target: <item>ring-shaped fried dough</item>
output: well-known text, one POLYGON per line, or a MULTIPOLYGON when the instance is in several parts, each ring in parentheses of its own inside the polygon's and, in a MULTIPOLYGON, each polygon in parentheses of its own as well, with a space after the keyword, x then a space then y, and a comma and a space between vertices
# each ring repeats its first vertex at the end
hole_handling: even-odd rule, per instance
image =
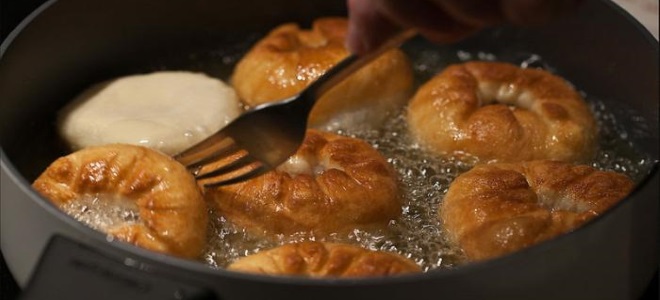
POLYGON ((205 246, 208 216, 207 209, 200 190, 191 174, 180 164, 168 156, 149 148, 124 144, 113 144, 84 148, 54 161, 33 183, 33 187, 46 198, 59 207, 63 206, 86 197, 97 197, 100 201, 120 198, 121 200, 135 203, 139 216, 138 221, 115 224, 103 230, 108 234, 122 240, 144 248, 185 258, 199 258, 205 246))
POLYGON ((469 154, 483 161, 512 162, 546 159, 573 162, 586 162, 595 154, 597 126, 589 108, 579 94, 563 79, 544 70, 518 67, 507 63, 474 61, 450 66, 423 85, 412 99, 408 107, 407 118, 410 130, 420 144, 441 155, 469 154))
MULTIPOLYGON (((250 106, 286 99, 297 94, 333 66, 349 55, 345 45, 347 23, 346 18, 328 17, 315 20, 311 29, 303 29, 292 23, 283 24, 275 28, 265 37, 258 41, 238 63, 232 76, 232 83, 241 99, 250 106)), ((309 117, 310 127, 328 130, 343 128, 378 126, 390 116, 399 112, 408 100, 413 87, 413 76, 411 64, 407 56, 400 50, 394 48, 356 72, 318 99, 309 117)))
POLYGON ((448 233, 449 238, 461 247, 470 260, 481 260, 501 256, 552 238, 572 230, 604 212, 629 194, 633 188, 633 182, 624 175, 613 172, 601 171, 586 165, 576 165, 555 161, 529 161, 531 162, 485 164, 477 166, 456 178, 451 184, 439 210, 439 215, 448 233))
POLYGON ((336 134, 309 129, 302 145, 294 156, 276 169, 261 176, 236 184, 206 190, 206 198, 213 203, 218 213, 233 223, 257 233, 291 234, 297 232, 309 232, 324 234, 359 228, 385 227, 390 220, 399 216, 401 211, 396 175, 384 157, 368 143, 359 139, 341 136, 336 134))
POLYGON ((288 244, 241 258, 228 266, 229 270, 249 273, 273 275, 303 276, 316 278, 327 277, 366 277, 389 276, 408 273, 421 272, 420 268, 414 262, 395 253, 368 250, 357 246, 344 244, 313 242, 302 242, 293 244, 288 244))

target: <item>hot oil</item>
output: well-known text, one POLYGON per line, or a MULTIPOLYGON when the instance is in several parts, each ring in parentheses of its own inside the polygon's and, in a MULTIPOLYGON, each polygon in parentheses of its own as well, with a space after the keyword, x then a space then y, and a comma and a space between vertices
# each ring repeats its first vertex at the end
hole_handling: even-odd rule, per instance
POLYGON ((70 201, 59 208, 76 219, 94 229, 105 232, 114 227, 127 224, 140 222, 139 213, 139 209, 134 200, 126 199, 118 196, 106 194, 98 194, 94 195, 84 195, 81 197, 70 201))
POLYGON ((395 118, 389 120, 381 131, 354 131, 348 130, 339 133, 366 140, 382 153, 397 172, 403 201, 402 206, 402 216, 389 224, 389 233, 384 236, 374 236, 366 232, 356 235, 353 240, 371 249, 395 252, 399 253, 416 261, 425 270, 441 267, 453 267, 462 261, 461 251, 447 241, 438 217, 438 207, 452 180, 460 174, 470 169, 475 162, 467 157, 461 159, 454 157, 441 158, 430 154, 417 146, 408 133, 405 117, 401 114, 395 118))
MULTIPOLYGON (((438 158, 423 151, 412 142, 407 132, 405 118, 400 113, 377 131, 342 130, 338 133, 364 139, 373 145, 385 156, 395 169, 399 178, 402 201, 402 217, 391 222, 386 230, 378 232, 354 231, 348 234, 328 236, 325 241, 341 241, 359 244, 370 249, 397 252, 414 260, 426 270, 437 268, 449 268, 463 263, 460 251, 447 243, 440 223, 437 219, 437 209, 451 182, 460 174, 470 169, 471 161, 452 158, 438 158)), ((599 124, 600 136, 600 148, 595 158, 590 164, 596 168, 620 172, 639 182, 647 176, 654 161, 635 148, 630 137, 648 129, 642 128, 647 120, 633 121, 639 117, 622 114, 622 109, 612 106, 617 101, 604 101, 588 94, 584 94, 599 124), (625 128, 621 121, 626 122, 625 128)), ((315 239, 304 234, 288 236, 277 236, 271 241, 261 239, 233 226, 221 217, 209 212, 211 217, 210 240, 203 260, 212 267, 224 267, 238 258, 285 243, 315 239)), ((493 54, 485 52, 456 51, 452 49, 413 43, 406 48, 415 70, 416 83, 420 84, 426 81, 449 64, 467 60, 495 60, 502 59, 530 67, 542 67, 554 72, 551 64, 534 54, 493 54)), ((229 81, 232 69, 245 52, 260 36, 252 35, 239 39, 234 48, 208 49, 193 53, 180 61, 173 61, 169 58, 156 61, 140 71, 181 70, 199 71, 229 81)), ((71 202, 63 207, 66 212, 91 227, 103 231, 121 223, 139 222, 139 212, 133 203, 99 195, 71 202)), ((57 156, 67 151, 47 155, 33 154, 18 157, 26 157, 18 165, 28 165, 34 174, 27 174, 28 178, 35 178, 57 156)), ((39 143, 57 135, 49 125, 47 130, 34 142, 39 143)), ((52 142, 54 147, 32 146, 27 149, 47 149, 58 148, 60 142, 52 142)))
MULTIPOLYGON (((438 207, 452 181, 459 175, 473 167, 474 160, 467 158, 437 157, 419 148, 408 133, 404 113, 398 114, 377 130, 362 130, 344 129, 336 133, 366 140, 382 153, 397 172, 402 198, 402 216, 396 220, 392 220, 385 230, 373 232, 355 230, 347 234, 336 234, 320 239, 302 233, 289 236, 279 235, 270 240, 264 240, 233 226, 223 218, 211 213, 210 243, 203 259, 212 267, 224 267, 238 258, 283 244, 307 240, 355 243, 369 249, 395 252, 414 260, 425 270, 454 267, 464 262, 461 251, 449 243, 437 216, 438 207)), ((591 106, 600 127, 600 148, 591 165, 600 169, 621 172, 638 181, 645 177, 653 164, 649 158, 636 150, 608 107, 601 101, 587 96, 586 100, 591 106)), ((469 60, 497 60, 498 56, 490 53, 461 51, 453 52, 446 50, 412 46, 406 50, 412 61, 418 85, 426 81, 449 64, 469 60)), ((537 54, 519 55, 517 63, 524 67, 541 67, 554 72, 550 65, 537 54)), ((234 61, 234 59, 223 59, 223 61, 234 61)))
MULTIPOLYGON (((654 163, 653 159, 642 153, 636 148, 630 139, 630 132, 640 131, 644 132, 648 128, 636 128, 636 126, 645 126, 640 123, 633 123, 632 127, 623 128, 613 113, 613 109, 609 107, 601 100, 587 97, 598 124, 599 130, 599 150, 591 164, 593 167, 604 170, 614 171, 625 174, 635 182, 641 182, 649 173, 654 163)), ((626 116, 632 119, 639 118, 632 112, 627 112, 632 115, 626 116)))
MULTIPOLYGON (((336 133, 366 140, 382 153, 397 172, 402 202, 402 216, 396 220, 392 220, 385 230, 375 231, 356 230, 346 234, 335 234, 321 239, 302 233, 291 235, 278 235, 269 240, 254 236, 232 225, 222 217, 210 212, 209 243, 203 259, 209 266, 222 268, 238 258, 283 244, 308 240, 318 240, 358 244, 368 249, 395 252, 414 260, 425 270, 454 267, 464 262, 461 251, 447 242, 445 233, 437 217, 437 209, 451 183, 457 176, 471 168, 474 163, 469 158, 437 157, 419 148, 409 136, 404 115, 402 113, 390 119, 378 130, 364 130, 344 129, 336 133)), ((624 173, 639 183, 647 174, 653 162, 634 148, 627 133, 636 130, 623 127, 614 116, 613 109, 597 98, 585 95, 599 124, 600 134, 600 148, 591 165, 597 168, 624 173)), ((98 230, 104 231, 117 225, 139 221, 139 212, 134 203, 109 196, 98 195, 71 202, 62 208, 78 220, 98 230)), ((425 82, 449 64, 469 60, 499 60, 497 55, 485 52, 452 51, 413 45, 406 50, 413 64, 417 85, 425 82)), ((200 71, 219 78, 228 79, 235 64, 258 36, 251 36, 236 48, 194 53, 180 64, 193 71, 200 71)), ((536 54, 518 55, 516 63, 528 67, 542 67, 554 73, 553 67, 536 54)), ((152 71, 177 68, 169 63, 151 67, 152 71)))

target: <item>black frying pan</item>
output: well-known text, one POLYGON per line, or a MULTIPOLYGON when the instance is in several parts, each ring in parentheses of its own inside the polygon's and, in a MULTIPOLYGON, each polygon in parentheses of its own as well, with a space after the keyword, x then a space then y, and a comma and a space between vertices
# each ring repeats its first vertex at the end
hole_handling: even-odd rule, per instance
POLYGON ((632 195, 601 217, 574 232, 499 259, 404 277, 355 280, 315 280, 248 275, 212 269, 200 263, 164 256, 114 241, 76 222, 42 199, 30 187, 31 181, 54 159, 64 153, 53 130, 54 112, 90 84, 121 75, 162 68, 198 70, 226 79, 232 69, 211 59, 196 63, 180 55, 195 49, 219 49, 240 54, 255 37, 282 22, 295 21, 306 23, 317 16, 346 14, 343 1, 246 1, 176 0, 168 1, 124 0, 106 1, 68 0, 49 2, 28 18, 2 45, 0 64, 0 137, 2 148, 1 248, 11 271, 25 291, 25 298, 142 299, 192 298, 225 299, 410 299, 412 295, 421 299, 521 298, 526 299, 633 299, 639 296, 658 266, 658 96, 658 44, 643 27, 613 4, 606 1, 586 1, 577 13, 542 27, 532 28, 495 28, 455 45, 438 47, 418 39, 408 46, 435 49, 444 55, 455 56, 457 49, 495 53, 502 59, 516 61, 521 53, 538 53, 562 76, 608 105, 629 134, 634 147, 649 157, 647 172, 632 195))

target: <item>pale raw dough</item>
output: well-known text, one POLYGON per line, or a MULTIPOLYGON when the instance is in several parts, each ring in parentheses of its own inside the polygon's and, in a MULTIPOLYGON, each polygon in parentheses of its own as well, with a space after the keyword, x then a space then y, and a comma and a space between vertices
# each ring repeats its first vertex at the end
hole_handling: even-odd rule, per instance
POLYGON ((146 146, 171 155, 177 154, 214 133, 241 114, 241 105, 232 87, 217 79, 212 78, 200 73, 166 71, 140 75, 126 76, 93 86, 79 96, 61 112, 59 122, 60 133, 74 151, 88 146, 115 143, 125 143, 146 146))

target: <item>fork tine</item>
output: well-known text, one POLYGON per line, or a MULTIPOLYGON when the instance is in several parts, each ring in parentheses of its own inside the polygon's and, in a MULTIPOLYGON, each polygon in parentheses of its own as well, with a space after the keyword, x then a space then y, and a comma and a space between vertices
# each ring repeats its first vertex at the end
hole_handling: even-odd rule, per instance
POLYGON ((204 167, 210 165, 216 165, 220 162, 224 162, 228 160, 233 161, 242 157, 248 154, 247 151, 240 148, 234 143, 230 140, 231 143, 229 143, 220 146, 222 147, 211 153, 206 154, 206 156, 198 159, 192 163, 187 166, 189 170, 203 170, 204 167))
POLYGON ((207 188, 211 188, 240 182, 257 176, 267 172, 268 170, 265 165, 258 162, 253 162, 249 164, 244 164, 240 167, 239 167, 228 173, 221 173, 222 175, 218 178, 209 178, 199 181, 207 188))
POLYGON ((261 165, 261 163, 251 158, 247 152, 243 150, 237 153, 232 156, 204 166, 197 170, 194 174, 196 179, 200 180, 218 176, 224 174, 228 174, 239 170, 245 167, 255 164, 261 165))
POLYGON ((194 168, 205 164, 210 161, 217 160, 217 158, 227 154, 227 152, 232 152, 236 149, 236 145, 233 139, 229 136, 228 136, 219 132, 197 144, 181 153, 174 156, 174 159, 178 161, 185 166, 189 168, 194 168))
POLYGON ((304 139, 307 126, 307 118, 315 103, 325 92, 386 51, 399 45, 417 34, 411 30, 405 30, 395 35, 372 53, 359 56, 351 55, 328 70, 297 95, 281 101, 259 105, 245 112, 213 135, 174 157, 178 161, 187 167, 196 177, 201 185, 214 186, 238 182, 264 173, 271 169, 275 168, 296 152, 304 139))

